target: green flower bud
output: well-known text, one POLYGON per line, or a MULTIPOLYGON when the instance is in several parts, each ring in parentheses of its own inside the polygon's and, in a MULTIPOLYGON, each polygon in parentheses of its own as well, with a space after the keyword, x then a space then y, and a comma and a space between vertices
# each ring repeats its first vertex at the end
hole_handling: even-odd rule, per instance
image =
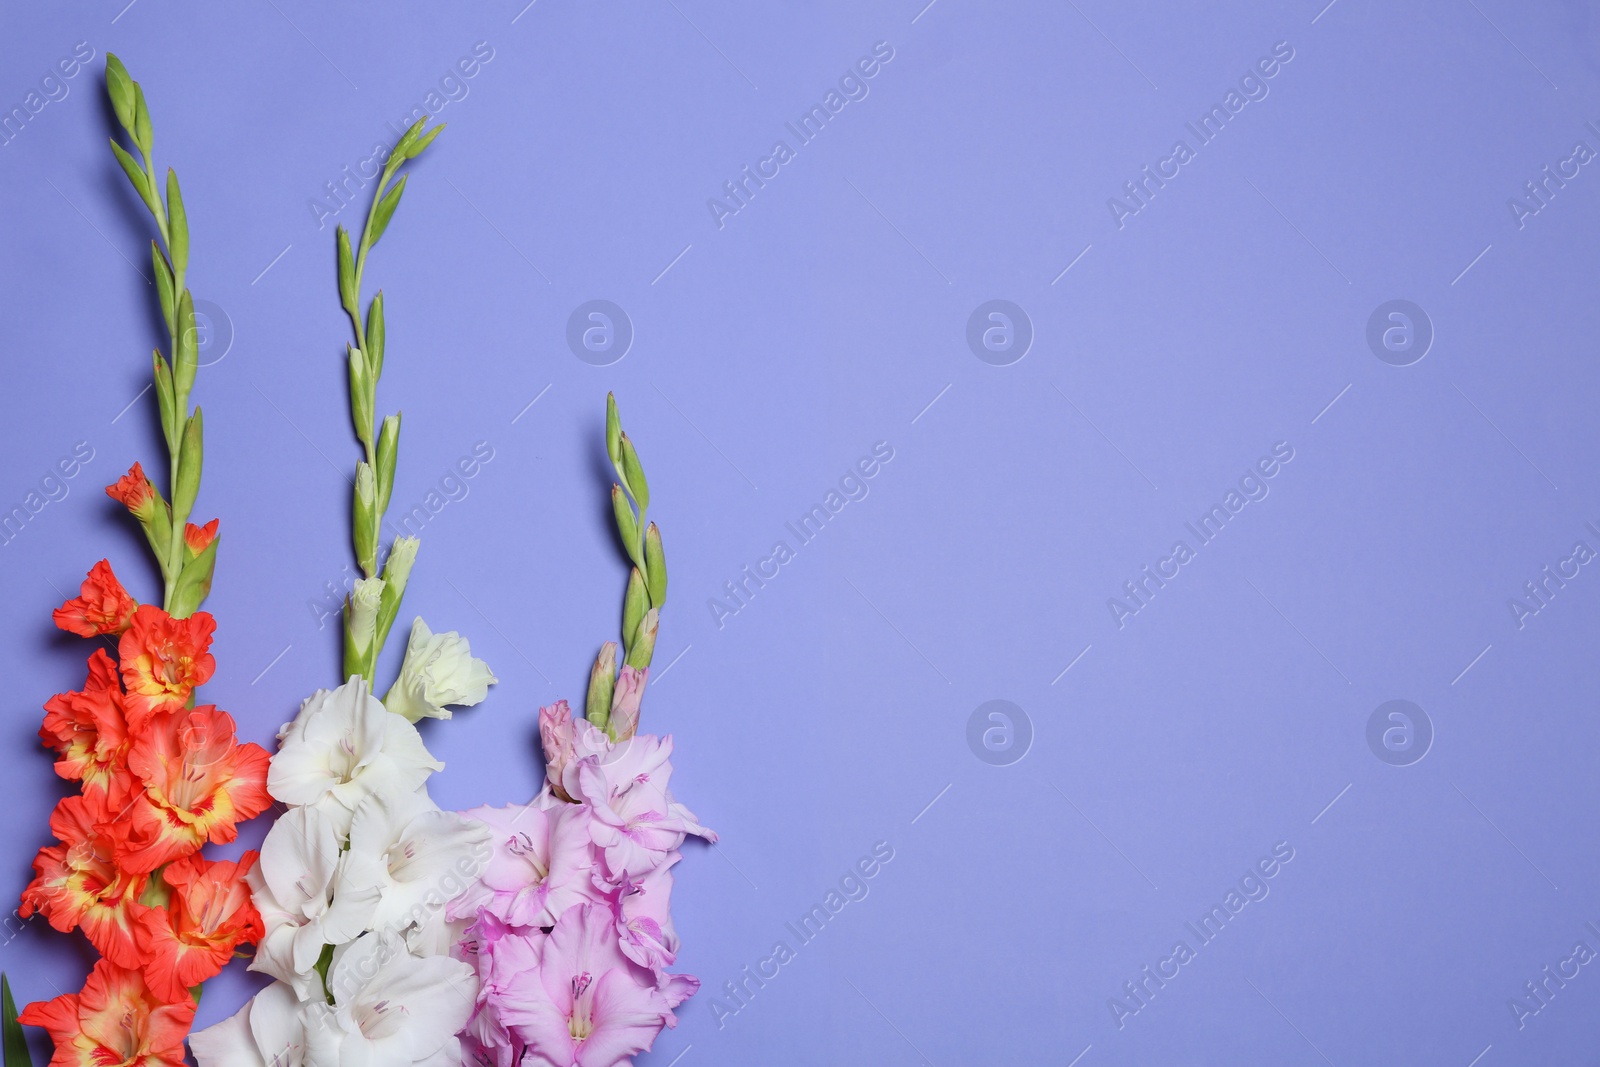
POLYGON ((404 174, 397 183, 380 200, 375 211, 367 241, 368 248, 375 247, 386 229, 399 203, 409 176, 404 174))
POLYGON ((631 642, 625 662, 636 669, 646 668, 650 665, 657 637, 659 612, 657 608, 651 608, 641 620, 631 642))
POLYGON ((592 668, 585 709, 585 718, 595 727, 605 729, 608 722, 616 676, 616 662, 618 647, 615 642, 604 642, 592 668))
POLYGON ((632 636, 649 605, 645 580, 638 567, 631 569, 625 592, 622 631, 625 647, 631 647, 632 636))
POLYGON ((353 541, 358 560, 365 574, 370 578, 377 574, 376 555, 377 525, 375 476, 372 467, 364 461, 358 463, 353 502, 353 541))
POLYGON ((106 56, 106 74, 107 92, 120 125, 131 134, 134 128, 135 111, 133 82, 119 58, 113 54, 108 52, 106 56))
POLYGON ((196 408, 194 414, 186 420, 179 456, 172 508, 177 521, 184 522, 191 512, 197 496, 203 464, 203 418, 201 408, 196 408))
POLYGON ((391 496, 396 466, 401 417, 398 413, 384 418, 376 446, 378 485, 377 510, 380 515, 386 512, 391 496))
POLYGON ((385 583, 382 578, 365 578, 357 581, 353 591, 346 599, 345 614, 346 625, 344 670, 346 677, 358 674, 366 678, 370 683, 376 657, 375 635, 377 614, 385 583))
POLYGON ((649 492, 646 480, 636 452, 626 432, 621 432, 619 444, 624 482, 641 512, 649 507, 649 492))
POLYGON ((649 598, 652 605, 658 608, 664 605, 667 591, 667 574, 659 528, 656 523, 650 522, 645 532, 644 551, 649 598))
POLYGON ((620 537, 627 553, 636 566, 643 567, 644 563, 639 547, 637 522, 631 506, 619 485, 614 484, 612 491, 613 510, 620 537))
POLYGON ((169 246, 174 271, 181 276, 186 271, 189 249, 189 234, 185 209, 175 171, 169 167, 167 178, 167 208, 169 239, 169 246))
POLYGON ((375 640, 376 648, 381 651, 397 615, 420 544, 416 537, 397 537, 385 563, 382 576, 385 582, 378 613, 375 640))

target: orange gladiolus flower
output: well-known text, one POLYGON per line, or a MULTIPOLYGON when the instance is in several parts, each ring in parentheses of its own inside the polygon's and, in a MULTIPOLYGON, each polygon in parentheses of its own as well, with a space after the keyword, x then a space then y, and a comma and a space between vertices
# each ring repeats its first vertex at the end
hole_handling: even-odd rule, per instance
POLYGON ((114 484, 106 488, 107 495, 123 504, 137 516, 142 518, 147 516, 153 508, 156 497, 153 486, 144 473, 140 463, 135 462, 127 474, 123 476, 114 484))
POLYGON ((88 677, 83 690, 55 695, 44 706, 46 713, 39 734, 44 744, 60 754, 54 768, 61 777, 71 780, 82 780, 85 793, 97 792, 108 798, 108 805, 118 809, 127 803, 128 778, 124 770, 129 738, 123 707, 123 696, 116 665, 104 651, 98 648, 90 655, 88 677))
POLYGON ((186 524, 184 536, 186 545, 192 555, 198 556, 208 547, 215 538, 218 531, 219 519, 213 519, 202 527, 191 523, 186 524))
POLYGON ((272 803, 266 787, 269 754, 255 743, 235 744, 235 724, 230 715, 206 704, 188 711, 166 712, 152 718, 146 731, 132 742, 127 765, 137 781, 133 788, 134 799, 128 815, 128 836, 117 858, 127 870, 145 872, 194 852, 205 842, 224 843, 237 837, 237 824, 258 814, 272 803))
POLYGON ((80 587, 80 595, 67 601, 52 614, 58 628, 86 637, 92 637, 104 634, 120 634, 126 630, 138 604, 125 590, 115 576, 107 560, 100 560, 90 571, 80 587))
POLYGON ((116 811, 108 808, 102 794, 63 797, 52 814, 49 826, 61 843, 41 849, 33 864, 36 876, 23 893, 19 914, 26 919, 38 910, 57 931, 67 932, 79 926, 101 955, 124 967, 134 967, 140 962, 134 930, 138 916, 145 909, 137 902, 146 885, 147 875, 126 873, 114 860, 118 845, 116 811))
POLYGON ((218 974, 229 961, 238 944, 257 942, 264 934, 264 924, 252 901, 245 875, 258 859, 257 851, 246 852, 238 861, 207 862, 197 853, 166 866, 162 877, 173 892, 166 908, 151 908, 143 914, 138 934, 146 981, 157 995, 174 1002, 188 996, 189 989, 218 974))
POLYGON ((49 1067, 184 1067, 184 1038, 192 1025, 196 1004, 187 994, 177 1003, 165 1003, 150 991, 140 973, 103 960, 96 964, 81 992, 28 1005, 18 1018, 24 1024, 45 1027, 56 1045, 49 1067))
POLYGON ((175 619, 155 605, 141 605, 135 612, 131 624, 119 641, 120 668, 127 693, 126 707, 130 730, 138 735, 153 714, 184 709, 194 689, 207 682, 215 670, 215 660, 208 650, 216 624, 210 613, 198 612, 188 619, 175 619))

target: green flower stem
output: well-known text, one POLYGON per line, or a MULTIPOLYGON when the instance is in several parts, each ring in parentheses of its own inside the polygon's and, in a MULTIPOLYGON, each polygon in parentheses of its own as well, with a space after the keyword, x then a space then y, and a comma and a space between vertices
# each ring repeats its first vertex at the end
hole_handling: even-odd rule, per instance
POLYGON ((360 611, 355 611, 356 597, 346 597, 344 675, 362 675, 371 685, 377 660, 399 606, 417 546, 414 538, 398 538, 379 577, 379 539, 393 484, 401 420, 399 414, 382 417, 380 431, 375 392, 383 370, 385 339, 383 292, 377 292, 363 316, 361 295, 368 255, 383 235, 403 195, 409 174, 390 184, 405 162, 416 158, 444 128, 443 124, 423 133, 427 116, 412 125, 395 145, 384 165, 357 247, 352 251, 349 232, 341 225, 335 230, 340 303, 351 322, 355 342, 348 350, 351 418, 364 455, 358 463, 352 496, 352 543, 365 581, 376 584, 363 595, 360 611))
POLYGON ((112 148, 129 179, 155 221, 160 242, 153 242, 152 265, 158 273, 157 285, 169 338, 168 362, 157 351, 155 382, 163 433, 169 452, 168 504, 163 531, 146 531, 164 578, 163 608, 179 618, 193 613, 209 589, 215 551, 209 550, 192 561, 185 561, 185 532, 199 484, 203 453, 202 421, 198 408, 191 417, 187 404, 198 361, 192 297, 186 286, 189 237, 187 219, 176 174, 168 169, 165 196, 157 183, 150 118, 142 89, 114 54, 106 54, 107 90, 119 121, 139 152, 139 163, 112 138, 112 148))

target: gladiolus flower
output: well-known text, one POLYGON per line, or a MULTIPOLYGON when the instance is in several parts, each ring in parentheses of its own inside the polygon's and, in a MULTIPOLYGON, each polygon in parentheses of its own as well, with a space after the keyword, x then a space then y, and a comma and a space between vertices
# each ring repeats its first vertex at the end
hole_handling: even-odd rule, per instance
POLYGON ((188 711, 166 712, 154 717, 129 750, 128 767, 142 786, 129 813, 128 840, 118 859, 131 871, 147 871, 196 851, 204 842, 225 843, 237 837, 237 823, 255 817, 271 803, 266 787, 269 755, 254 743, 235 745, 235 724, 230 715, 207 704, 188 711))
POLYGON ((119 641, 119 654, 122 677, 128 694, 126 705, 130 729, 137 735, 154 714, 184 709, 194 689, 208 681, 215 669, 215 658, 208 652, 216 624, 210 613, 198 612, 188 619, 175 619, 155 605, 141 605, 135 612, 131 624, 119 641))
MULTIPOLYGON (((201 1067, 301 1067, 305 1063, 306 1035, 301 1000, 287 984, 274 983, 261 991, 233 1016, 206 1029, 190 1034, 190 1047, 201 1067)), ((312 1002, 305 1011, 315 1023, 321 1021, 312 1002)))
POLYGON ((592 805, 591 838, 602 851, 610 876, 619 880, 628 875, 638 877, 660 865, 681 845, 686 834, 694 834, 715 843, 716 834, 698 823, 696 816, 674 798, 670 790, 672 738, 645 734, 612 745, 600 730, 589 727, 579 732, 576 774, 569 773, 568 792, 592 805))
POLYGON ((213 519, 202 527, 191 523, 186 523, 184 535, 186 546, 191 556, 198 556, 208 548, 217 535, 220 520, 213 519))
POLYGON ((350 829, 348 850, 341 859, 333 896, 340 901, 372 901, 370 924, 373 929, 401 931, 439 909, 440 896, 458 896, 489 854, 490 829, 475 819, 440 810, 424 792, 408 793, 382 793, 371 796, 355 811, 350 829))
POLYGON ((482 822, 492 835, 490 855, 470 893, 451 906, 451 917, 470 918, 480 909, 510 926, 550 928, 569 907, 603 899, 594 886, 589 823, 590 809, 586 806, 563 804, 547 812, 531 805, 513 805, 503 808, 478 807, 462 813, 482 822))
POLYGON ((262 845, 260 862, 248 873, 248 880, 266 928, 248 969, 273 976, 292 987, 297 998, 309 1001, 321 996, 321 977, 314 969, 325 944, 338 945, 356 938, 366 929, 373 910, 373 901, 332 899, 332 886, 341 855, 342 835, 328 815, 313 806, 295 806, 275 822, 262 845))
POLYGON ((99 953, 121 966, 136 967, 140 962, 134 931, 143 907, 137 902, 146 885, 146 874, 123 871, 114 859, 117 846, 115 812, 109 809, 102 794, 63 797, 52 814, 49 827, 61 843, 41 849, 33 865, 36 876, 23 893, 19 915, 26 919, 38 910, 57 931, 66 932, 80 926, 99 953))
POLYGON ((19 1016, 19 1022, 46 1028, 56 1045, 50 1067, 184 1067, 183 1039, 193 1021, 196 1004, 187 994, 177 1003, 166 1003, 150 991, 140 973, 105 960, 97 962, 82 991, 29 1005, 19 1016))
POLYGON ((122 633, 127 629, 138 604, 125 590, 114 574, 107 560, 103 559, 93 566, 80 587, 80 595, 67 601, 52 613, 55 624, 63 630, 85 637, 122 633))
POLYGON ((127 474, 106 489, 107 495, 121 503, 143 522, 149 519, 154 513, 156 498, 154 487, 144 473, 140 463, 135 462, 127 474))
POLYGON ((154 993, 174 1003, 188 996, 189 989, 221 972, 240 943, 254 943, 264 935, 262 920, 253 903, 245 877, 259 855, 249 850, 237 861, 208 862, 196 853, 166 866, 161 878, 173 891, 166 908, 150 908, 141 916, 138 937, 146 980, 154 993))
POLYGON ((469 641, 454 632, 433 633, 420 616, 414 621, 400 675, 384 700, 386 708, 414 723, 424 717, 451 719, 450 706, 472 706, 485 699, 489 685, 497 681, 485 661, 471 657, 469 641))
POLYGON ((271 762, 269 786, 273 798, 289 805, 315 805, 332 817, 341 835, 349 832, 353 811, 374 792, 412 792, 421 787, 429 775, 445 766, 431 757, 413 724, 385 710, 385 705, 371 695, 363 678, 356 676, 335 690, 320 690, 305 702, 297 719, 280 732, 280 749, 271 762))
POLYGON ((501 994, 500 1018, 526 1042, 528 1049, 524 1064, 540 1067, 615 1067, 649 1048, 662 1026, 675 1026, 676 1019, 653 975, 622 955, 608 908, 588 904, 567 910, 543 944, 538 969, 501 994))
POLYGON ((370 934, 335 948, 328 972, 328 987, 335 1005, 319 1021, 321 1025, 307 1027, 308 1060, 321 1064, 443 1065, 461 1063, 460 1048, 456 1035, 472 1015, 478 991, 478 981, 473 966, 441 955, 423 959, 409 953, 397 934, 383 932, 370 934))
POLYGON ((46 713, 39 735, 46 746, 60 754, 54 768, 63 779, 82 780, 84 792, 107 796, 109 805, 118 810, 127 803, 128 783, 124 768, 129 739, 123 706, 123 696, 115 664, 103 650, 97 648, 89 658, 88 677, 83 690, 55 695, 44 706, 46 713))

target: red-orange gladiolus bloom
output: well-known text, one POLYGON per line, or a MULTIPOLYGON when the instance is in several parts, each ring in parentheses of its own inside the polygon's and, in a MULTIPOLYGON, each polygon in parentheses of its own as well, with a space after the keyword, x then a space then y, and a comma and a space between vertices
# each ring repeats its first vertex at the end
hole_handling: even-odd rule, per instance
POLYGON ((105 634, 120 634, 127 629, 138 603, 129 595, 115 576, 107 560, 100 560, 90 571, 80 587, 80 595, 67 601, 52 613, 55 623, 61 629, 87 638, 105 634))
POLYGON ((107 495, 123 504, 137 516, 143 517, 152 509, 155 499, 155 492, 152 484, 144 473, 140 463, 135 462, 127 474, 123 476, 114 484, 106 488, 107 495))
POLYGON ((71 780, 82 780, 84 792, 104 795, 114 810, 120 810, 128 801, 128 779, 124 767, 130 741, 123 709, 123 697, 116 665, 103 650, 97 649, 90 655, 88 677, 83 690, 55 695, 44 706, 46 713, 39 735, 44 743, 60 755, 54 767, 61 777, 71 780))
POLYGON ((66 933, 79 925, 100 954, 123 966, 135 967, 141 962, 133 929, 143 908, 137 901, 146 884, 147 875, 128 873, 115 862, 117 813, 107 808, 102 794, 63 797, 52 814, 49 826, 61 843, 41 849, 33 864, 36 876, 23 893, 19 914, 26 919, 39 910, 56 930, 66 933))
POLYGON ((203 552, 215 538, 219 527, 219 519, 214 519, 202 526, 198 526, 192 523, 186 524, 184 535, 186 546, 193 555, 197 556, 203 552))
POLYGON ((153 714, 184 709, 194 689, 204 684, 215 671, 215 659, 208 651, 216 624, 210 613, 198 612, 188 619, 175 619, 155 605, 142 605, 135 611, 131 625, 119 641, 120 668, 127 693, 126 706, 130 730, 137 736, 153 714))
POLYGON ((18 1016, 21 1023, 45 1027, 56 1045, 50 1067, 184 1067, 184 1038, 192 1024, 196 1004, 187 994, 177 1003, 165 1003, 150 991, 140 973, 103 960, 96 964, 81 992, 31 1004, 18 1016))
POLYGON ((150 908, 141 918, 139 937, 146 981, 157 995, 174 1002, 188 996, 189 989, 218 974, 229 961, 240 942, 254 943, 264 935, 263 921, 252 902, 245 876, 259 856, 252 850, 236 861, 207 862, 197 852, 164 868, 163 877, 173 894, 166 908, 150 908))
POLYGON ((127 764, 135 779, 127 839, 117 858, 127 870, 146 872, 196 851, 204 842, 225 843, 237 837, 237 823, 254 817, 272 803, 266 789, 269 754, 255 743, 235 745, 235 725, 230 715, 206 704, 187 711, 167 712, 153 717, 146 731, 132 742, 127 764))

